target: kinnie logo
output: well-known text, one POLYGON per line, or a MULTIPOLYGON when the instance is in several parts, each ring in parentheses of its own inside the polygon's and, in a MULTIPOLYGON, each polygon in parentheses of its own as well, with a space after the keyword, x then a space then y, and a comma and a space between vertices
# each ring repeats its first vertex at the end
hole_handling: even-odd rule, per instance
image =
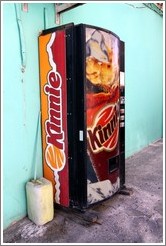
POLYGON ((87 136, 90 147, 93 152, 96 153, 100 152, 104 150, 108 151, 112 151, 116 146, 118 141, 119 129, 119 124, 118 105, 116 104, 110 104, 103 108, 97 115, 94 121, 93 127, 87 129, 87 136))
POLYGON ((60 74, 58 72, 56 68, 56 65, 53 59, 53 54, 51 48, 53 44, 56 37, 56 33, 53 33, 49 42, 47 45, 47 50, 50 64, 52 68, 48 73, 47 78, 47 83, 44 87, 44 91, 48 98, 48 119, 45 121, 46 139, 47 146, 45 152, 45 156, 47 164, 54 172, 60 171, 64 168, 66 159, 65 154, 64 133, 62 125, 62 78, 60 74))

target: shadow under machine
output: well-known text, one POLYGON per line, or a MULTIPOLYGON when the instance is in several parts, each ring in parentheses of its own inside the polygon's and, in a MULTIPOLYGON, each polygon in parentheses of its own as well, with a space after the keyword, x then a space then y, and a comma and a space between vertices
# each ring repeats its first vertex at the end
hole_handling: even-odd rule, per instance
POLYGON ((117 192, 124 186, 125 180, 125 118, 124 55, 124 43, 117 35, 110 31, 98 27, 82 24, 76 25, 70 24, 61 26, 43 31, 39 38, 40 85, 41 93, 42 135, 43 163, 44 177, 53 182, 55 202, 65 207, 77 208, 82 210, 93 204, 106 199, 110 197, 117 192))

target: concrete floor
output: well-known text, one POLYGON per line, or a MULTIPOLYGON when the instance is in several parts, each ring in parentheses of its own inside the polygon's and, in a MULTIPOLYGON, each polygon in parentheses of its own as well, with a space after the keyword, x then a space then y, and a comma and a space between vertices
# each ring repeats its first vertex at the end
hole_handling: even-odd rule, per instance
POLYGON ((6 243, 61 243, 65 244, 70 243, 120 243, 163 243, 163 147, 162 140, 160 140, 150 145, 126 160, 126 187, 133 189, 129 196, 127 195, 117 194, 108 200, 92 207, 83 216, 82 214, 56 208, 54 219, 50 222, 43 226, 37 226, 27 218, 25 218, 14 224, 5 230, 3 236, 3 242, 6 243), (91 223, 85 217, 93 214, 91 223))

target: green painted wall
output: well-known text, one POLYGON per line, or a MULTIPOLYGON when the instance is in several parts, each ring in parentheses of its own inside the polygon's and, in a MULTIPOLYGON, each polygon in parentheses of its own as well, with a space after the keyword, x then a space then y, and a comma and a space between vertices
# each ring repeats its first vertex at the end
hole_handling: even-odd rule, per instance
POLYGON ((40 135, 36 140, 37 122, 40 102, 39 99, 39 84, 38 53, 38 37, 39 33, 44 27, 44 8, 46 8, 49 13, 47 21, 47 28, 54 26, 54 13, 53 4, 28 4, 29 8, 28 13, 21 11, 21 5, 17 3, 18 13, 21 18, 22 29, 24 38, 23 49, 25 46, 26 56, 26 66, 24 74, 21 71, 20 43, 19 34, 16 18, 15 4, 11 3, 4 3, 3 6, 3 209, 4 229, 12 222, 26 215, 26 205, 25 186, 26 182, 34 176, 34 163, 35 157, 38 167, 37 172, 37 176, 42 176, 41 143, 40 135))
MULTIPOLYGON (((54 4, 50 3, 32 3, 28 4, 29 8, 27 13, 20 10, 21 5, 17 3, 17 9, 20 16, 23 34, 23 41, 22 46, 26 63, 26 67, 23 73, 21 65, 20 41, 18 27, 16 19, 16 12, 14 3, 3 3, 2 7, 3 13, 3 63, 2 67, 3 73, 3 86, 2 90, 3 102, 3 152, 3 210, 4 228, 14 221, 26 215, 25 183, 34 176, 34 164, 35 158, 38 166, 37 173, 37 177, 42 175, 41 143, 40 134, 36 138, 37 123, 40 101, 39 97, 38 44, 38 37, 39 33, 44 27, 49 28, 55 26, 54 4), (44 10, 47 14, 44 22, 44 10)), ((88 3, 62 14, 61 25, 69 22, 80 23, 85 23, 102 27, 110 30, 116 33, 126 44, 126 156, 129 156, 150 143, 162 137, 162 104, 163 100, 162 95, 163 84, 162 79, 162 56, 163 52, 162 47, 162 19, 159 15, 147 8, 135 8, 129 5, 120 3, 115 4, 111 3, 88 3)), ((142 4, 132 4, 136 7, 142 7, 142 4)))
POLYGON ((163 18, 142 4, 106 3, 91 3, 83 5, 62 14, 61 23, 63 24, 73 22, 76 24, 82 23, 94 25, 105 28, 114 32, 125 42, 126 50, 125 62, 126 62, 125 70, 126 100, 126 157, 127 157, 138 151, 153 141, 162 137, 162 106, 163 100, 162 96, 163 86, 163 62, 163 43, 162 45, 163 38, 162 34, 163 28, 162 24, 163 18))

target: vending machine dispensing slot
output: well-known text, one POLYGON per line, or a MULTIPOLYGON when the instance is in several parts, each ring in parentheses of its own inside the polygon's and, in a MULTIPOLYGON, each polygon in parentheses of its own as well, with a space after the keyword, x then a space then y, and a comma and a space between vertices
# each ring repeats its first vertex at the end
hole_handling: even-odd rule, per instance
POLYGON ((124 44, 117 35, 108 30, 93 26, 81 24, 77 25, 70 24, 46 30, 45 29, 39 37, 40 88, 41 92, 42 130, 43 166, 44 173, 44 177, 51 181, 54 187, 54 201, 62 206, 84 209, 93 204, 108 198, 119 191, 125 182, 125 137, 124 130, 125 114, 124 75, 124 44))

